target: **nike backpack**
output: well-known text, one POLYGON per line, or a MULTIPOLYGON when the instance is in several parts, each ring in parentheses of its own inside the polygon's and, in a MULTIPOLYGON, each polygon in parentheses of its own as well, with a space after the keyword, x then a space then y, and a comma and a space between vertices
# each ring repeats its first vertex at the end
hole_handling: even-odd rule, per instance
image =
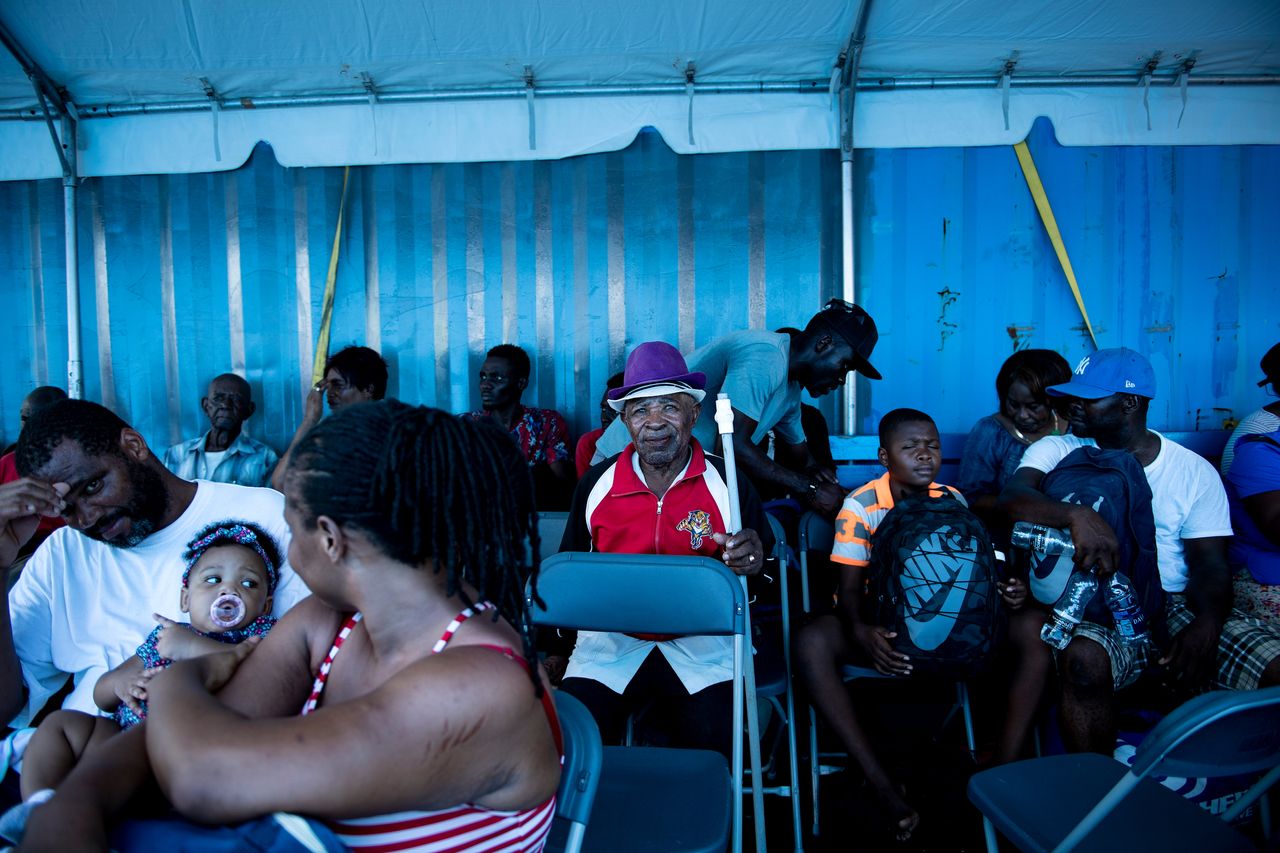
POLYGON ((873 612, 868 614, 875 623, 896 633, 892 646, 910 658, 915 672, 965 679, 984 669, 1003 631, 1003 612, 997 585, 995 552, 983 523, 949 491, 942 496, 912 495, 902 499, 887 513, 871 538, 867 600, 873 612))
MULTIPOLYGON (((1156 530, 1152 508, 1152 493, 1142 466, 1130 452, 1086 446, 1072 451, 1044 476, 1040 488, 1046 496, 1056 500, 1090 507, 1102 517, 1114 532, 1119 544, 1118 568, 1129 579, 1158 646, 1162 648, 1165 631, 1163 613, 1165 596, 1160 580, 1156 552, 1156 530)), ((1030 591, 1036 600, 1051 606, 1058 600, 1074 567, 1071 557, 1063 555, 1042 555, 1032 552, 1029 576, 1030 591)), ((1085 617, 1090 622, 1110 627, 1115 624, 1103 595, 1096 594, 1086 610, 1085 617)))

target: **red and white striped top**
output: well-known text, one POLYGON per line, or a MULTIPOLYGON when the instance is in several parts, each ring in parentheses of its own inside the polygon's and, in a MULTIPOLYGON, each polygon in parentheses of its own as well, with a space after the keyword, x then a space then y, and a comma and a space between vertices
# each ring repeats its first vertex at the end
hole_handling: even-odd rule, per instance
MULTIPOLYGON (((435 811, 409 811, 364 818, 326 822, 348 848, 373 853, 390 853, 394 851, 417 851, 421 853, 538 853, 543 850, 551 828, 556 804, 554 796, 540 806, 520 811, 499 811, 469 804, 435 811)), ((315 710, 321 698, 334 659, 362 615, 356 612, 345 621, 317 673, 312 692, 302 710, 303 716, 315 710)), ((433 649, 433 654, 442 652, 460 625, 477 612, 489 609, 494 605, 482 602, 457 614, 433 649)), ((558 751, 563 755, 561 734, 549 692, 543 692, 542 703, 553 732, 558 751)), ((527 662, 510 649, 496 646, 482 646, 502 653, 511 660, 527 668, 527 662)))

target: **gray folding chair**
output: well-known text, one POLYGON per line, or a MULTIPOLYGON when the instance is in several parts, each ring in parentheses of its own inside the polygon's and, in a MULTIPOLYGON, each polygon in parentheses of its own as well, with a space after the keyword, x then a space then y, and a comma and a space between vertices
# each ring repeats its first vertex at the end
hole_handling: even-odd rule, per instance
POLYGON ((756 695, 767 702, 785 730, 789 776, 787 785, 771 785, 765 780, 776 772, 776 748, 781 739, 777 739, 769 753, 769 759, 762 771, 766 778, 761 780, 763 794, 790 798, 792 813, 794 849, 800 853, 803 849, 803 835, 801 818, 800 791, 795 721, 795 707, 793 681, 790 607, 788 572, 794 570, 795 559, 785 539, 785 533, 779 521, 771 515, 766 514, 775 542, 774 555, 777 559, 780 591, 782 647, 780 658, 768 657, 766 666, 761 666, 760 654, 756 660, 756 695))
MULTIPOLYGON (((830 554, 834 544, 834 527, 830 520, 810 510, 802 516, 799 523, 798 545, 802 591, 802 607, 805 613, 811 612, 812 578, 809 570, 811 552, 830 554)), ((809 705, 809 730, 810 770, 813 814, 812 832, 815 837, 819 835, 820 821, 820 776, 844 769, 839 766, 822 764, 823 757, 834 758, 845 754, 836 752, 821 753, 818 742, 816 710, 809 705)), ((967 686, 964 681, 955 681, 956 697, 941 725, 941 729, 945 729, 958 712, 962 715, 967 747, 971 756, 975 753, 975 741, 970 700, 967 686)), ((842 666, 841 673, 846 682, 861 679, 893 679, 897 677, 884 675, 872 667, 842 666)), ((988 850, 995 853, 994 846, 988 837, 988 850)))
POLYGON ((587 851, 723 851, 731 837, 734 853, 742 849, 744 678, 746 595, 739 578, 718 561, 711 558, 589 553, 558 553, 544 561, 538 582, 540 605, 529 594, 528 607, 535 624, 599 631, 646 632, 680 635, 717 635, 733 637, 732 769, 720 753, 708 750, 605 746, 599 787, 582 848, 587 851))
POLYGON ((552 832, 545 849, 554 853, 577 853, 581 848, 599 784, 603 753, 599 730, 592 715, 581 702, 567 693, 555 692, 555 704, 562 734, 564 754, 561 778, 557 791, 556 809, 552 832))
POLYGON ((540 538, 540 555, 543 560, 558 552, 569 518, 569 512, 539 512, 538 530, 540 538))
POLYGON ((1020 761, 982 771, 969 779, 968 797, 1019 850, 1063 853, 1078 848, 1093 851, 1252 851, 1255 846, 1229 825, 1280 777, 1280 686, 1261 690, 1206 693, 1183 704, 1161 721, 1138 747, 1131 769, 1107 756, 1095 754, 1059 755, 1020 761), (1153 774, 1191 778, 1244 774, 1265 771, 1262 777, 1219 818, 1146 776, 1153 774))

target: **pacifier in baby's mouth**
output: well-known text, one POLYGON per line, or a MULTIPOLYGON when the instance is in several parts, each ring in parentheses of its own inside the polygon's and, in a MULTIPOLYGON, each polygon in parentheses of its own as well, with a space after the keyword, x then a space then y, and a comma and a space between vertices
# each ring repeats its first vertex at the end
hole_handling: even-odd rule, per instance
POLYGON ((210 608, 210 621, 221 630, 228 630, 234 627, 244 618, 246 610, 245 605, 239 596, 232 594, 223 594, 214 601, 210 608))

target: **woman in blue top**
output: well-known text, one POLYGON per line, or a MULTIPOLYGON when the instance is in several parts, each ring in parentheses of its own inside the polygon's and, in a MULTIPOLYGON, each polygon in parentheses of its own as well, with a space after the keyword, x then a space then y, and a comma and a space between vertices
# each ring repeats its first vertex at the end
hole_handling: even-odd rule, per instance
POLYGON ((1231 540, 1229 556, 1237 571, 1234 582, 1236 606, 1253 616, 1266 620, 1280 622, 1280 428, 1269 433, 1243 436, 1235 447, 1235 459, 1225 478, 1235 536, 1231 540))
POLYGON ((1027 349, 1016 352, 1005 361, 995 379, 1000 410, 979 420, 968 435, 960 465, 956 485, 969 502, 970 507, 990 524, 998 495, 1017 469, 1026 447, 1044 435, 1060 435, 1068 429, 1066 420, 1055 411, 1045 391, 1048 386, 1069 381, 1072 372, 1066 360, 1055 351, 1043 349, 1027 349))

